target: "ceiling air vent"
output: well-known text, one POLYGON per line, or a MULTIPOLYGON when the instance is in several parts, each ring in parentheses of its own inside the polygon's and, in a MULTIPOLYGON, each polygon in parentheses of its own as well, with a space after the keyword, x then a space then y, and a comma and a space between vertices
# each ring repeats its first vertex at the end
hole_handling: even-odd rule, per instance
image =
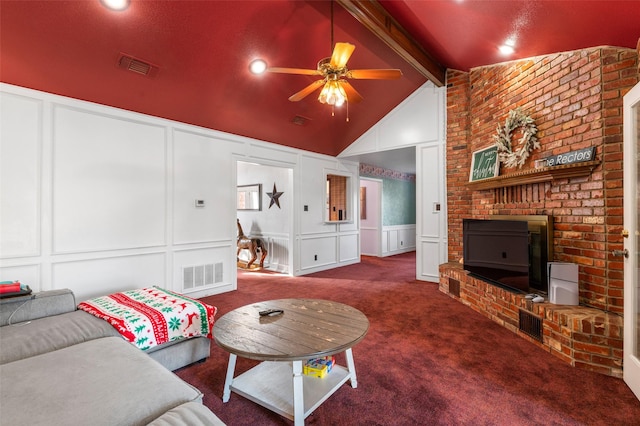
POLYGON ((140 60, 128 55, 121 53, 118 60, 118 67, 123 69, 147 76, 152 77, 157 73, 158 67, 150 63, 140 60))
POLYGON ((294 124, 300 126, 306 126, 310 119, 299 115, 297 115, 290 121, 294 124))

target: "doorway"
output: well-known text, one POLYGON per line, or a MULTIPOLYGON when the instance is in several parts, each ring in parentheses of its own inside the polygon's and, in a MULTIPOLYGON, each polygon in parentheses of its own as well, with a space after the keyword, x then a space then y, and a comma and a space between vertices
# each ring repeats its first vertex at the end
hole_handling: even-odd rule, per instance
MULTIPOLYGON (((251 269, 251 271, 264 271, 275 272, 292 275, 293 235, 293 168, 273 164, 249 162, 238 160, 236 164, 237 206, 238 231, 242 230, 247 237, 260 239, 267 252, 264 263, 264 267, 260 269, 251 269), (251 202, 247 204, 247 197, 251 197, 251 202)), ((251 251, 243 249, 238 255, 238 268, 245 266, 251 255, 251 251)), ((254 264, 259 264, 260 255, 254 264)))
POLYGON ((360 224, 361 254, 380 257, 381 253, 382 217, 382 181, 377 179, 365 178, 360 178, 360 224))

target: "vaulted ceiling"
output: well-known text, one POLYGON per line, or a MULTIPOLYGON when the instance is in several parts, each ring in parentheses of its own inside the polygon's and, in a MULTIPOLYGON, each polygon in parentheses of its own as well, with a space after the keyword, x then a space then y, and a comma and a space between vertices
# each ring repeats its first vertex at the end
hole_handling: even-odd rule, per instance
POLYGON ((172 1, 132 0, 128 8, 120 13, 106 9, 99 0, 51 1, 0 1, 0 81, 13 84, 320 153, 337 155, 429 79, 442 86, 445 68, 463 70, 520 58, 603 45, 635 48, 640 35, 640 1, 529 1, 449 0, 369 2, 338 0, 333 7, 333 41, 348 42, 357 46, 348 63, 349 69, 400 68, 404 76, 398 80, 350 80, 364 99, 361 103, 349 103, 332 113, 332 107, 318 103, 316 92, 299 102, 290 102, 287 98, 318 78, 310 76, 267 73, 258 77, 249 72, 248 64, 255 58, 265 59, 269 66, 315 69, 318 61, 331 55, 331 3, 326 1, 270 0, 258 1, 172 1), (152 66, 147 76, 118 66, 123 55, 152 66), (371 18, 378 12, 390 14, 377 29, 388 41, 371 32, 371 18), (515 40, 514 54, 503 56, 497 49, 509 37, 515 40), (407 43, 393 46, 398 35, 407 43), (425 72, 424 64, 437 72, 425 72))

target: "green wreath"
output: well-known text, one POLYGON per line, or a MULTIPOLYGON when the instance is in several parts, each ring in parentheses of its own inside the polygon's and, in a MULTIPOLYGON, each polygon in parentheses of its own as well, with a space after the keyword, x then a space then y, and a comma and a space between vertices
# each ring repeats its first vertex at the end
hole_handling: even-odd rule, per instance
POLYGON ((495 144, 497 148, 499 161, 504 164, 507 168, 512 168, 516 167, 521 168, 533 149, 539 149, 540 145, 536 135, 537 133, 537 128, 532 118, 524 113, 519 107, 510 111, 506 120, 504 126, 497 126, 497 134, 494 136, 495 144), (512 149, 512 132, 521 127, 523 128, 523 134, 520 140, 521 144, 519 148, 514 152, 512 149))

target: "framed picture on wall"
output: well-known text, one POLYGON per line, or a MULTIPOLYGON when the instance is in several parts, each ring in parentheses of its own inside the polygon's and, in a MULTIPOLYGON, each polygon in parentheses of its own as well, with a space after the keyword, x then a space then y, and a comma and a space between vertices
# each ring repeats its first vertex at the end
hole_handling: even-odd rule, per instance
POLYGON ((499 164, 497 148, 495 145, 476 151, 472 154, 471 168, 468 182, 472 182, 490 178, 497 177, 499 172, 499 164))
POLYGON ((237 210, 252 210, 257 211, 261 210, 262 202, 261 204, 262 199, 261 184, 253 184, 251 185, 241 185, 237 187, 237 210))

